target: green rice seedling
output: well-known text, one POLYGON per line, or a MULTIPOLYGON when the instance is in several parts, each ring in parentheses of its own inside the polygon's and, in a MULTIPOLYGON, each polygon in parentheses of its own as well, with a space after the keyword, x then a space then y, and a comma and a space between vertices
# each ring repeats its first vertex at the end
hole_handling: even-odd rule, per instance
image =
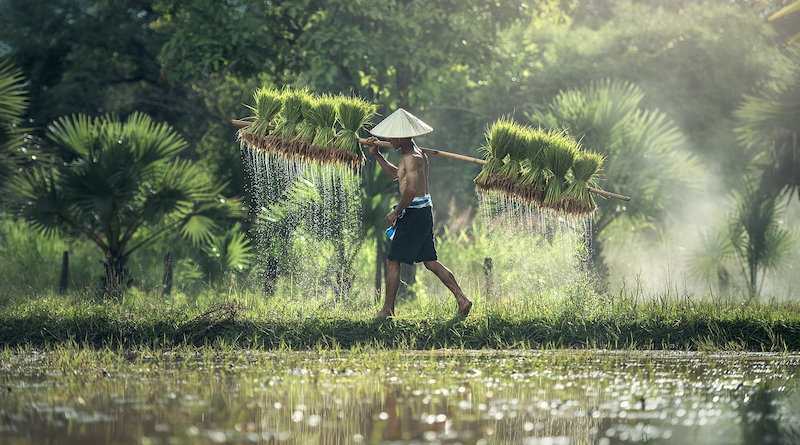
POLYGON ((261 87, 254 92, 255 107, 247 105, 255 114, 253 124, 246 128, 246 132, 261 136, 265 136, 269 134, 270 126, 274 120, 283 109, 283 101, 282 94, 275 87, 261 87))
POLYGON ((508 154, 509 158, 518 162, 524 160, 527 156, 529 135, 532 131, 529 126, 515 125, 512 127, 511 138, 508 147, 508 154))
POLYGON ((543 201, 544 205, 551 208, 556 208, 559 200, 567 189, 567 181, 566 177, 572 166, 579 151, 577 142, 564 131, 550 132, 550 143, 543 149, 543 164, 553 175, 548 181, 543 201))
POLYGON ((491 179, 496 173, 503 165, 502 159, 492 158, 494 157, 489 157, 488 162, 482 169, 479 173, 474 182, 483 188, 482 186, 488 183, 491 179))
POLYGON ((539 128, 528 130, 525 148, 526 150, 526 158, 523 164, 524 172, 520 177, 518 183, 518 187, 524 196, 526 195, 528 201, 541 202, 541 195, 547 184, 548 178, 547 170, 545 169, 543 151, 549 145, 551 138, 549 133, 539 128))
POLYGON ((521 169, 521 162, 525 159, 527 152, 527 143, 529 128, 514 124, 509 128, 509 140, 507 146, 508 155, 505 160, 503 167, 498 170, 497 174, 504 177, 503 184, 504 191, 513 195, 513 189, 519 177, 521 169))
POLYGON ((503 160, 509 153, 510 146, 513 142, 516 135, 519 130, 518 125, 512 121, 509 117, 502 117, 494 122, 490 128, 485 133, 487 144, 485 149, 491 157, 503 160))
POLYGON ((593 197, 589 191, 589 187, 594 187, 595 183, 594 178, 601 168, 605 158, 603 155, 590 151, 581 151, 576 158, 572 168, 573 176, 574 179, 565 192, 565 196, 587 206, 593 210, 596 206, 593 197))
POLYGON ((504 159, 508 156, 510 146, 513 142, 518 132, 518 125, 512 121, 509 117, 501 117, 490 126, 485 133, 486 144, 482 149, 486 154, 485 158, 488 162, 476 178, 475 183, 481 188, 487 188, 492 179, 504 165, 504 159))
POLYGON ((363 152, 358 142, 359 136, 359 132, 370 120, 376 114, 376 107, 363 99, 353 96, 339 96, 337 100, 338 121, 342 129, 338 138, 334 143, 334 147, 354 155, 359 165, 363 163, 364 157, 363 152))
POLYGON ((302 111, 304 103, 308 100, 309 93, 307 89, 295 90, 287 89, 282 93, 283 105, 283 112, 280 120, 276 123, 275 128, 272 134, 277 137, 287 140, 294 140, 296 136, 298 124, 303 121, 304 117, 302 111))
POLYGON ((307 95, 301 106, 301 112, 303 119, 297 124, 297 132, 294 139, 306 142, 310 144, 313 141, 316 134, 316 127, 312 120, 312 113, 316 106, 319 99, 316 95, 307 95))
POLYGON ((311 144, 320 147, 332 147, 336 137, 336 132, 335 127, 337 120, 337 101, 333 96, 325 95, 320 97, 313 108, 311 109, 310 118, 316 129, 316 134, 311 144))

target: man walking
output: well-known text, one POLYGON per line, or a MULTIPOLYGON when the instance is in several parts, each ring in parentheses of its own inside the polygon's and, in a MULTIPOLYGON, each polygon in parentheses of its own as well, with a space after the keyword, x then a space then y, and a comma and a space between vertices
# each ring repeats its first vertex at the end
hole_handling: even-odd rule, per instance
POLYGON ((428 186, 428 158, 417 146, 412 138, 432 132, 433 128, 400 107, 370 131, 373 136, 367 139, 369 150, 384 171, 394 180, 398 180, 401 197, 394 209, 386 215, 386 222, 394 228, 392 243, 387 256, 386 296, 383 307, 376 315, 383 317, 394 317, 394 305, 400 281, 401 262, 409 264, 422 262, 428 270, 432 271, 455 296, 458 306, 457 315, 466 318, 473 304, 463 292, 451 271, 438 260, 434 242, 432 204, 428 186), (376 146, 377 137, 387 138, 394 149, 400 152, 401 157, 396 166, 387 161, 376 146))

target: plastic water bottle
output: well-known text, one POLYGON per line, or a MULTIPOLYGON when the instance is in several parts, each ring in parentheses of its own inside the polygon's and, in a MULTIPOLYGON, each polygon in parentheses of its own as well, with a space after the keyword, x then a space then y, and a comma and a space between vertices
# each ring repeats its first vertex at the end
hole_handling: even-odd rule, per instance
MULTIPOLYGON (((393 240, 395 234, 396 228, 396 220, 390 227, 386 229, 386 233, 387 237, 391 240, 393 240)), ((393 205, 392 210, 396 209, 397 205, 395 205, 397 204, 393 205)), ((403 212, 398 219, 402 218, 405 212, 403 212)))

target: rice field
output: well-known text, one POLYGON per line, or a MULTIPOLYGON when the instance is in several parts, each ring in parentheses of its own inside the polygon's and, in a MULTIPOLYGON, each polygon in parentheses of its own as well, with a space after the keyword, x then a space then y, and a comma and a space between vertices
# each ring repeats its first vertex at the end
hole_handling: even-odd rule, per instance
POLYGON ((177 443, 364 444, 601 444, 644 443, 677 444, 796 443, 800 438, 799 356, 789 354, 666 352, 491 350, 388 351, 372 348, 262 351, 238 349, 232 346, 157 348, 81 348, 74 344, 50 348, 6 348, 0 355, 0 441, 17 444, 54 443, 172 444, 177 443))

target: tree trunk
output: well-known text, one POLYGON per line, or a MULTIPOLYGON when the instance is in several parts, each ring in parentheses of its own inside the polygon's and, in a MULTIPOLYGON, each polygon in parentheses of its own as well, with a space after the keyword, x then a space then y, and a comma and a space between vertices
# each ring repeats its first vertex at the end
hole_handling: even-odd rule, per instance
POLYGON ((107 262, 103 264, 104 268, 104 274, 102 286, 103 296, 120 299, 126 288, 130 283, 128 280, 129 271, 123 267, 127 259, 108 251, 106 252, 107 262))
POLYGON ((62 267, 59 286, 59 294, 63 295, 66 291, 68 286, 68 280, 69 258, 69 252, 64 250, 62 258, 62 267))
POLYGON ((163 294, 167 296, 171 294, 172 287, 173 283, 173 256, 171 252, 168 252, 165 257, 165 261, 164 276, 162 282, 163 290, 163 294))

